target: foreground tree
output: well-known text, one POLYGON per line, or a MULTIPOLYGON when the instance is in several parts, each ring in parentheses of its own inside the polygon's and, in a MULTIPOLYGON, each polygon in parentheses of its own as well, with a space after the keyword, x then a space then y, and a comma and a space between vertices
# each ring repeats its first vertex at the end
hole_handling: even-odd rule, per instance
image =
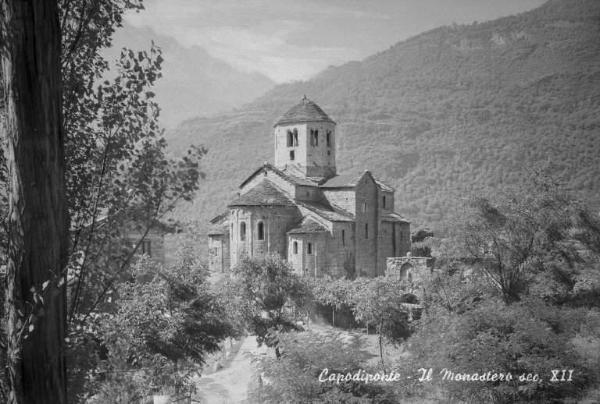
POLYGON ((49 0, 2 0, 0 4, 0 50, 6 102, 6 128, 8 143, 9 198, 7 284, 7 349, 10 389, 7 401, 14 404, 67 403, 65 351, 64 346, 66 323, 66 297, 63 272, 67 259, 67 215, 65 198, 61 78, 60 63, 61 39, 57 1, 49 0))
POLYGON ((114 313, 96 313, 89 334, 97 339, 105 352, 105 356, 89 381, 83 399, 93 394, 92 403, 129 403, 143 400, 150 393, 172 394, 176 397, 191 394, 194 390, 192 377, 199 374, 208 354, 220 350, 220 343, 226 338, 234 335, 234 330, 228 322, 224 310, 205 282, 205 269, 191 261, 189 255, 182 255, 176 265, 166 268, 147 259, 139 260, 134 267, 136 276, 134 281, 120 284, 118 290, 120 297, 118 307, 114 313))
POLYGON ((372 279, 359 278, 353 281, 354 290, 351 296, 352 307, 356 320, 368 324, 374 324, 378 335, 379 351, 381 363, 385 366, 383 352, 383 338, 393 343, 397 344, 405 340, 411 333, 409 322, 409 309, 405 303, 413 303, 414 296, 406 291, 406 286, 403 282, 380 277, 372 279))
POLYGON ((221 285, 223 302, 229 309, 230 317, 237 318, 236 323, 242 328, 255 335, 259 344, 264 344, 275 349, 278 358, 281 353, 278 346, 280 333, 301 329, 295 322, 290 310, 305 308, 308 304, 309 292, 308 288, 293 272, 287 263, 278 257, 270 256, 264 259, 245 259, 232 269, 232 276, 221 285))

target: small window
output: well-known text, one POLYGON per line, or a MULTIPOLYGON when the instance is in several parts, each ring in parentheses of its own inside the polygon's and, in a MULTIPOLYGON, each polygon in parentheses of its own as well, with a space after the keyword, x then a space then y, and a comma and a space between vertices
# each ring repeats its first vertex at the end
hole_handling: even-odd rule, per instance
POLYGON ((294 143, 294 138, 293 134, 291 130, 288 130, 287 133, 287 147, 293 147, 294 143))
POLYGON ((312 243, 308 242, 310 243, 307 243, 307 254, 310 254, 308 255, 312 254, 312 243))
POLYGON ((297 129, 293 129, 293 146, 297 146, 299 145, 298 138, 298 131, 297 129))
POLYGON ((310 131, 310 142, 311 146, 318 146, 318 130, 314 130, 312 128, 310 131))
POLYGON ((368 223, 365 223, 365 239, 368 239, 369 238, 369 234, 368 223))
POLYGON ((258 240, 264 240, 264 224, 263 222, 259 222, 257 226, 257 232, 258 240))
POLYGON ((364 214, 365 213, 367 212, 367 204, 365 201, 362 206, 362 210, 364 214))
POLYGON ((293 243, 293 254, 298 254, 298 244, 295 240, 293 243))
POLYGON ((385 194, 382 198, 382 203, 384 210, 386 207, 386 198, 385 194))
POLYGON ((326 134, 326 143, 327 147, 331 147, 331 131, 327 131, 326 134))
POLYGON ((141 247, 142 253, 147 255, 151 257, 152 256, 151 241, 151 240, 144 239, 143 241, 142 239, 141 247))
POLYGON ((293 161, 295 160, 295 152, 296 151, 292 150, 289 152, 290 160, 293 161))
POLYGON ((345 246, 345 230, 342 229, 341 235, 342 241, 342 246, 345 246))
POLYGON ((240 225, 240 239, 241 241, 245 241, 246 237, 246 224, 245 222, 241 222, 240 225))

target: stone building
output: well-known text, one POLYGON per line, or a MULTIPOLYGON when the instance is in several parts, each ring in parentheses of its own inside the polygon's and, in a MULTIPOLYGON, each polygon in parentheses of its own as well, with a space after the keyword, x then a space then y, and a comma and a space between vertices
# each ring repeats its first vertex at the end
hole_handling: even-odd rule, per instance
POLYGON ((333 277, 350 276, 376 276, 385 274, 387 257, 403 256, 410 251, 410 223, 394 212, 394 189, 379 180, 367 170, 357 173, 336 173, 336 123, 317 105, 305 97, 275 123, 273 132, 274 164, 266 163, 255 171, 241 184, 238 196, 229 203, 225 212, 211 220, 212 227, 209 233, 209 269, 222 272, 235 265, 244 257, 263 257, 269 254, 276 254, 287 259, 297 273, 318 277, 326 274, 333 277))

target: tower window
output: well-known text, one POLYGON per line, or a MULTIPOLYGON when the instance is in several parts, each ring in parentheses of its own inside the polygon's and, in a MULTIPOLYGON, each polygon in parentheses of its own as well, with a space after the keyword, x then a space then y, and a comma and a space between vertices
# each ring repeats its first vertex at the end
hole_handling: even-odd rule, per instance
POLYGON ((292 150, 289 152, 290 160, 294 161, 295 159, 295 152, 296 151, 292 150))
POLYGON ((327 147, 331 147, 331 131, 327 131, 326 134, 326 143, 327 147))
POLYGON ((311 136, 311 141, 310 139, 311 146, 318 146, 318 130, 314 130, 312 128, 310 132, 311 136))
POLYGON ((287 133, 287 147, 293 147, 294 143, 294 138, 293 134, 291 130, 288 130, 287 133))
POLYGON ((369 234, 368 223, 365 223, 365 239, 368 239, 369 238, 369 234))
POLYGON ((384 210, 386 207, 386 198, 385 194, 382 198, 382 203, 384 210))
POLYGON ((240 239, 241 241, 245 241, 246 237, 246 224, 245 222, 241 222, 240 225, 240 239))
POLYGON ((308 242, 310 243, 307 243, 307 254, 310 254, 308 255, 312 254, 312 243, 308 242))
POLYGON ((293 254, 298 254, 298 244, 295 240, 293 243, 293 254))
POLYGON ((264 240, 264 224, 263 222, 259 222, 257 226, 257 233, 258 240, 264 240))

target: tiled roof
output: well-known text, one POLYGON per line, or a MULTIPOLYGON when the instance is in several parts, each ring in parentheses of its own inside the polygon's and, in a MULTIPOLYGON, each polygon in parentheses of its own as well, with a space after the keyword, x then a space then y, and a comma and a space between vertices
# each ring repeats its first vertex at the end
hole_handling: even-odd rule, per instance
POLYGON ((208 231, 208 236, 215 235, 225 235, 229 233, 229 229, 228 224, 227 222, 211 226, 208 231))
POLYGON ((352 188, 356 186, 365 173, 369 172, 376 183, 383 191, 394 192, 393 188, 387 184, 375 178, 367 169, 361 172, 351 171, 340 174, 333 177, 321 185, 322 188, 352 188))
POLYGON ((333 177, 323 184, 322 183, 321 187, 326 188, 342 188, 355 187, 366 171, 360 172, 362 173, 348 172, 337 175, 333 177))
POLYGON ((392 222, 411 223, 398 214, 394 212, 390 213, 389 213, 382 216, 382 221, 392 222))
POLYGON ((281 170, 275 167, 269 163, 264 163, 261 167, 251 174, 240 186, 240 189, 253 178, 258 174, 266 170, 270 170, 284 179, 296 185, 317 186, 318 183, 307 178, 303 178, 295 173, 291 172, 288 170, 281 170))
POLYGON ((300 226, 289 231, 288 234, 305 234, 312 233, 327 232, 327 229, 312 219, 310 218, 305 218, 300 225, 300 226))
POLYGON ((350 213, 338 208, 332 207, 332 206, 314 202, 302 201, 296 201, 297 204, 304 207, 312 212, 325 219, 330 221, 345 222, 350 222, 354 221, 354 216, 350 213))
POLYGON ((394 192, 395 190, 394 188, 387 184, 377 179, 375 179, 376 182, 379 187, 384 191, 390 192, 394 192))
POLYGON ((275 124, 275 126, 282 125, 305 122, 328 122, 335 123, 318 105, 304 96, 300 103, 296 105, 286 112, 275 124))
POLYGON ((246 193, 237 198, 228 205, 229 207, 242 206, 295 206, 293 202, 288 198, 268 180, 264 180, 246 193))
POLYGON ((223 212, 220 214, 211 219, 210 222, 212 224, 217 224, 223 222, 223 221, 229 214, 228 210, 227 212, 223 212))

